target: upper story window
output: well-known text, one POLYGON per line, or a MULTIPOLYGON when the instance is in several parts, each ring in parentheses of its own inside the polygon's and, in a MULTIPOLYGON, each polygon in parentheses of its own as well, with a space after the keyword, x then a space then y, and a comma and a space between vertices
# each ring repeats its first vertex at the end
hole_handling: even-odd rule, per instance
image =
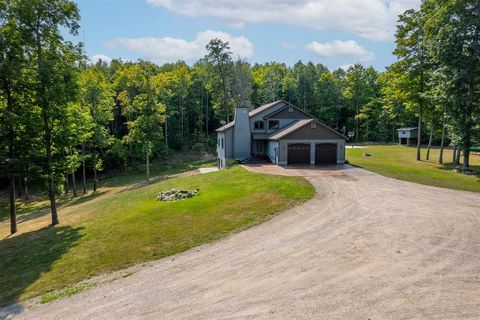
POLYGON ((263 130, 264 128, 264 121, 255 121, 254 124, 254 129, 257 130, 263 130))
POLYGON ((218 138, 218 147, 221 149, 225 148, 224 147, 224 138, 222 137, 220 138, 218 138))
POLYGON ((293 112, 293 107, 291 106, 289 106, 288 111, 288 112, 292 113, 290 112, 293 112))
POLYGON ((274 129, 278 129, 279 127, 279 121, 277 120, 269 120, 268 123, 268 129, 272 130, 274 129))
POLYGON ((311 128, 316 128, 317 127, 317 123, 314 121, 312 122, 311 123, 311 128))

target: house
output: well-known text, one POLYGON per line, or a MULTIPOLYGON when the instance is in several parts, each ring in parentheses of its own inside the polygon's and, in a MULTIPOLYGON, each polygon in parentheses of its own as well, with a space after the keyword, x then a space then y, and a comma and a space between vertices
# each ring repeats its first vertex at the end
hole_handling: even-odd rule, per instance
POLYGON ((259 107, 250 112, 244 107, 236 107, 233 121, 217 129, 218 142, 217 146, 218 162, 219 168, 225 168, 228 159, 244 160, 254 156, 267 156, 272 163, 281 165, 296 164, 345 164, 345 151, 346 137, 322 123, 318 119, 285 101, 280 100, 259 107))
POLYGON ((418 127, 412 127, 408 128, 401 128, 397 129, 399 142, 400 145, 416 145, 418 140, 418 127))

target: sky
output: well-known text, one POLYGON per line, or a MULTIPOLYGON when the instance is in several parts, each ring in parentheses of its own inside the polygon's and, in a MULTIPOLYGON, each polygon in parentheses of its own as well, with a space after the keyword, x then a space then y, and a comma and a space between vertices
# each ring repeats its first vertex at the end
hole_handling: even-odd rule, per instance
POLYGON ((213 37, 229 42, 235 58, 241 58, 253 64, 275 61, 292 65, 299 61, 325 64, 330 70, 356 63, 371 65, 380 71, 393 62, 394 36, 397 15, 410 8, 418 8, 420 0, 77 0, 81 16, 81 30, 75 40, 84 42, 86 53, 92 62, 102 59, 108 61, 115 57, 134 61, 141 58, 160 64, 182 60, 191 64, 206 54, 205 46, 213 37))

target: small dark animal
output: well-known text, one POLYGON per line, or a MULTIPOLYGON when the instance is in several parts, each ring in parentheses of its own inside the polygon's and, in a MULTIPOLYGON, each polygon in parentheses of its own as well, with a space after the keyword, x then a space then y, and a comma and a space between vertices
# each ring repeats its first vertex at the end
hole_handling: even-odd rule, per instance
POLYGON ((368 153, 363 153, 363 156, 365 157, 369 157, 372 155, 368 153))

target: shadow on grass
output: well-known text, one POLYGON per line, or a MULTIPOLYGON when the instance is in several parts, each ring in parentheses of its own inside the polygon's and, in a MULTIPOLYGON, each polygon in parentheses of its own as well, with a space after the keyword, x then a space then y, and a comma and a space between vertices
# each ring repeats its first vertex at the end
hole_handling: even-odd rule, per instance
MULTIPOLYGON (((459 169, 463 168, 462 167, 462 164, 457 164, 452 162, 450 163, 444 163, 443 165, 439 165, 437 168, 441 170, 450 171, 451 171, 458 168, 459 169)), ((478 182, 480 182, 480 166, 478 165, 470 165, 470 169, 475 171, 478 173, 475 175, 471 175, 474 176, 478 179, 478 182)), ((460 172, 456 174, 460 174, 464 175, 464 174, 460 172)))
POLYGON ((97 191, 96 192, 80 196, 75 198, 72 198, 64 203, 61 204, 61 207, 66 207, 81 204, 94 199, 100 196, 107 194, 109 192, 103 191, 101 192, 97 191))
MULTIPOLYGON (((77 243, 81 236, 81 228, 74 228, 67 226, 60 227, 49 227, 0 240, 0 306, 4 306, 18 302, 23 292, 45 273, 51 270, 53 263, 77 243)), ((0 309, 0 318, 2 318, 2 312, 0 309)))

